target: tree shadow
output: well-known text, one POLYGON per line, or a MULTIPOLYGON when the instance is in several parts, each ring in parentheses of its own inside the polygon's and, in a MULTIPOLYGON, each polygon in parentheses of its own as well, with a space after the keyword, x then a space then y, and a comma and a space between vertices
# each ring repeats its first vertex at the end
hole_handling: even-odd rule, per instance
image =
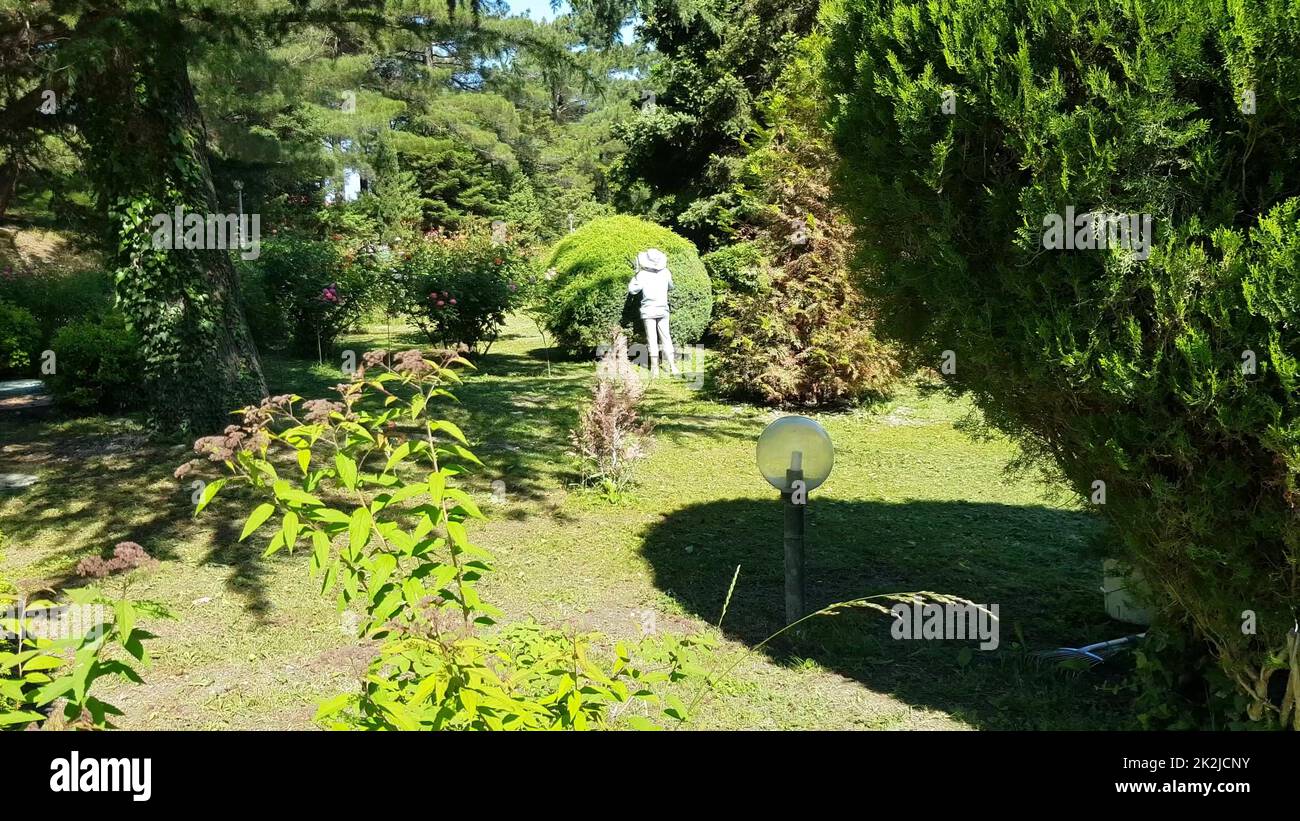
MULTIPOLYGON (((1074 674, 1037 661, 1029 651, 1085 644, 1134 632, 1132 627, 1108 620, 1101 605, 1099 562, 1087 547, 1100 527, 1089 514, 1048 508, 954 501, 845 501, 813 498, 808 510, 807 561, 807 610, 875 594, 931 591, 1000 607, 999 648, 981 652, 977 641, 897 640, 891 636, 892 617, 860 608, 811 620, 797 636, 785 635, 760 651, 779 662, 814 663, 913 705, 944 711, 977 727, 995 729, 1094 729, 1127 726, 1132 700, 1107 691, 1118 671, 1074 674)), ((735 567, 741 572, 722 625, 725 634, 753 648, 785 625, 783 590, 783 506, 773 500, 733 499, 684 507, 651 526, 644 535, 643 553, 652 566, 656 585, 698 618, 717 624, 735 567)))
POLYGON ((52 528, 60 533, 57 549, 42 550, 39 565, 48 565, 56 586, 76 580, 71 574, 74 563, 84 556, 109 554, 116 542, 137 541, 156 559, 177 559, 166 531, 182 513, 189 496, 177 485, 174 507, 170 499, 160 505, 155 484, 171 470, 163 472, 158 465, 168 463, 168 449, 145 444, 145 436, 137 432, 61 433, 52 435, 41 425, 7 430, 1 438, 0 471, 17 470, 37 475, 37 482, 18 493, 0 494, 0 507, 5 511, 3 528, 16 553, 42 540, 52 528), (154 498, 154 504, 141 507, 140 499, 154 498))
MULTIPOLYGON (((25 586, 59 589, 87 584, 74 570, 80 558, 110 555, 117 542, 130 541, 140 544, 156 560, 186 562, 175 546, 186 540, 208 548, 200 563, 229 566, 225 587, 243 599, 249 612, 263 616, 273 609, 263 580, 268 570, 257 545, 237 542, 244 500, 226 498, 240 494, 238 487, 217 499, 203 517, 195 521, 192 482, 198 474, 179 482, 172 477, 174 467, 194 457, 191 448, 152 441, 145 430, 110 418, 92 417, 70 421, 68 429, 53 430, 42 424, 16 425, 0 434, 0 473, 12 470, 36 474, 39 481, 17 493, 0 493, 0 506, 11 559, 25 561, 38 575, 18 581, 25 586)), ((216 473, 204 475, 209 482, 216 473)))
POLYGON ((210 547, 200 564, 229 567, 230 572, 225 581, 226 588, 244 600, 245 610, 254 615, 259 622, 266 623, 275 606, 268 597, 265 577, 271 569, 270 562, 284 558, 271 559, 263 558, 259 539, 255 538, 245 542, 238 541, 241 526, 239 514, 232 511, 225 515, 218 515, 210 543, 210 547))

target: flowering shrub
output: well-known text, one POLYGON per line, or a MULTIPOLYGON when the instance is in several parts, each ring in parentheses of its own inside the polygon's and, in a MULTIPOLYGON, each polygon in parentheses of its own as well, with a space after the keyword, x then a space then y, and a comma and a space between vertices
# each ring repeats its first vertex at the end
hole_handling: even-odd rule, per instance
MULTIPOLYGON (((126 597, 129 576, 123 575, 121 595, 113 597, 92 586, 65 591, 66 602, 45 599, 29 600, 15 595, 8 584, 0 578, 0 729, 24 729, 32 727, 67 727, 89 729, 113 728, 110 718, 123 713, 90 693, 97 679, 116 675, 140 684, 141 679, 129 659, 148 665, 149 657, 143 643, 154 636, 135 625, 139 615, 168 616, 165 610, 155 603, 134 601, 126 597), (115 645, 130 658, 110 650, 115 645)), ((139 545, 123 542, 112 560, 84 560, 77 573, 101 578, 154 563, 139 545)))
POLYGON ((295 353, 306 355, 331 351, 339 335, 357 324, 370 304, 370 281, 365 266, 353 263, 336 243, 309 239, 293 235, 279 235, 263 242, 261 254, 258 260, 244 264, 245 291, 258 298, 255 305, 245 301, 260 344, 274 348, 286 342, 295 353))
POLYGON ((435 343, 446 346, 459 344, 477 352, 485 352, 495 339, 509 312, 523 302, 523 284, 528 274, 527 262, 517 249, 507 244, 494 244, 489 236, 480 232, 450 236, 432 232, 397 262, 392 274, 400 310, 435 343))
MULTIPOLYGON (((200 512, 226 487, 240 484, 262 499, 243 523, 241 541, 271 522, 266 557, 305 544, 311 549, 310 570, 325 594, 337 594, 339 606, 362 609, 361 635, 383 641, 359 691, 342 693, 320 705, 316 718, 334 728, 383 729, 590 729, 610 727, 652 728, 661 715, 679 721, 687 719, 687 707, 671 696, 661 700, 650 687, 691 676, 699 640, 692 638, 644 642, 634 650, 618 643, 611 656, 598 652, 595 634, 551 629, 527 622, 488 632, 502 613, 479 596, 478 581, 493 569, 491 554, 471 541, 467 522, 484 517, 471 496, 457 485, 464 472, 480 464, 457 425, 429 414, 435 401, 453 398, 446 386, 460 382, 455 367, 469 364, 456 356, 437 364, 413 349, 390 357, 383 351, 368 351, 353 381, 337 386, 338 398, 305 401, 294 395, 275 396, 242 410, 242 422, 194 443, 195 452, 225 466, 226 475, 207 483, 196 510, 200 512), (292 455, 293 476, 282 476, 281 452, 292 455)), ((192 461, 176 471, 181 477, 196 467, 192 461)))

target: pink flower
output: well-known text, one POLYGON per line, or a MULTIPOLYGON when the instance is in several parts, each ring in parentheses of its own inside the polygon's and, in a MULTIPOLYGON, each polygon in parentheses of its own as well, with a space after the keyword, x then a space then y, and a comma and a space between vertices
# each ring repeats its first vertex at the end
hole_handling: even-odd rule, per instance
POLYGON ((438 300, 436 304, 439 307, 443 307, 445 303, 444 302, 443 300, 438 300))
POLYGON ((450 304, 454 305, 457 304, 457 300, 455 298, 451 298, 450 300, 450 304))

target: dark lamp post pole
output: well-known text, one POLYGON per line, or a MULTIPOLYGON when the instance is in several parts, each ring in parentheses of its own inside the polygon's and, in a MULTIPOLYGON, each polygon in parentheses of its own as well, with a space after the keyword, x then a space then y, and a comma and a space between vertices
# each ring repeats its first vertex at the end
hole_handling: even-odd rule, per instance
MULTIPOLYGON (((784 590, 786 623, 791 624, 807 615, 805 607, 805 554, 804 545, 806 504, 794 501, 792 492, 782 492, 784 511, 784 565, 785 573, 784 590)), ((789 469, 787 473, 787 485, 795 488, 795 482, 803 482, 803 470, 789 469)))

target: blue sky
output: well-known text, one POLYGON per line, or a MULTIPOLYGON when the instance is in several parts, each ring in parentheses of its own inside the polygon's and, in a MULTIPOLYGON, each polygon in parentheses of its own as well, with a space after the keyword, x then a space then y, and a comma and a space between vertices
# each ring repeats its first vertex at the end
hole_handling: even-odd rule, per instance
POLYGON ((507 0, 512 14, 526 14, 531 18, 537 20, 546 20, 553 19, 557 14, 550 9, 550 0, 507 0))
MULTIPOLYGON (((511 14, 526 14, 531 18, 538 21, 554 19, 557 14, 550 8, 550 0, 507 0, 511 14)), ((629 24, 622 29, 621 34, 623 42, 630 43, 633 38, 633 26, 629 24)), ((566 12, 569 8, 566 2, 560 9, 560 13, 566 12)))

